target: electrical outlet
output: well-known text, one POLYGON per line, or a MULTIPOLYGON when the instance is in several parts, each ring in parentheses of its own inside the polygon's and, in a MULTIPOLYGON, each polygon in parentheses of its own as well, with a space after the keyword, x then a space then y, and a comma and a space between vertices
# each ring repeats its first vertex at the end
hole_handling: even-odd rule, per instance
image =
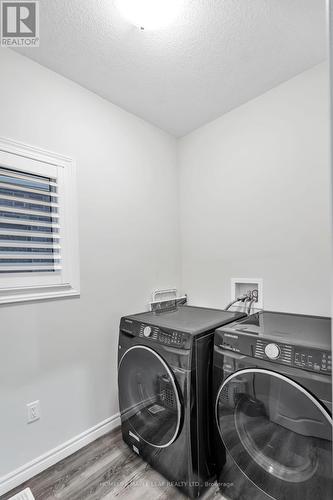
POLYGON ((31 423, 36 421, 40 419, 40 404, 39 400, 32 402, 27 404, 27 423, 31 423))

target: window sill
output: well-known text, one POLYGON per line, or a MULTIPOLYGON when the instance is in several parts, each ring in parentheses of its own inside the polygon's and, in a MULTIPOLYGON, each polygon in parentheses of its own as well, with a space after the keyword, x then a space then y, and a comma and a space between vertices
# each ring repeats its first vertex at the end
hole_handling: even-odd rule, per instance
POLYGON ((60 285, 31 288, 27 289, 26 287, 22 288, 8 289, 0 289, 0 304, 7 304, 23 302, 39 301, 65 298, 68 297, 80 297, 80 291, 72 287, 68 284, 63 284, 65 285, 60 285))

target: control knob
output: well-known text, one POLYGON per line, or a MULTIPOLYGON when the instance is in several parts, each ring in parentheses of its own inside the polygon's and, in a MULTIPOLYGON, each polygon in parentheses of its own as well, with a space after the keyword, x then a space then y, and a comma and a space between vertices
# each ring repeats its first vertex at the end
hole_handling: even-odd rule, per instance
POLYGON ((145 337, 148 337, 152 334, 151 333, 152 330, 150 326, 146 326, 143 331, 143 333, 145 337))
POLYGON ((269 343, 271 344, 267 344, 265 348, 265 352, 266 356, 270 359, 277 359, 280 355, 280 349, 278 345, 273 343, 269 343))

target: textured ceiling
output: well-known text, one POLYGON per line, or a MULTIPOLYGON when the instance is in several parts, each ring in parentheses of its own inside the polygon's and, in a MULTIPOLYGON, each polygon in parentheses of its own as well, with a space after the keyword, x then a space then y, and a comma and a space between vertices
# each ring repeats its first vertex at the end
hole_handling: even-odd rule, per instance
POLYGON ((183 135, 322 61, 326 57, 325 14, 325 0, 184 0, 183 12, 170 27, 157 31, 142 31, 128 24, 119 14, 114 0, 40 0, 41 36, 40 48, 22 49, 18 51, 89 89, 125 109, 177 136, 183 135))

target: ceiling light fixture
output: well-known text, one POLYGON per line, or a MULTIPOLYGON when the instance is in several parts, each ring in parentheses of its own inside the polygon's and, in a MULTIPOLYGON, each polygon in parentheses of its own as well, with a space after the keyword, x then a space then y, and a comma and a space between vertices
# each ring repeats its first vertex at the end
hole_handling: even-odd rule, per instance
POLYGON ((132 24, 142 29, 153 30, 164 28, 172 23, 180 13, 182 5, 182 0, 117 0, 117 7, 123 17, 132 24))

